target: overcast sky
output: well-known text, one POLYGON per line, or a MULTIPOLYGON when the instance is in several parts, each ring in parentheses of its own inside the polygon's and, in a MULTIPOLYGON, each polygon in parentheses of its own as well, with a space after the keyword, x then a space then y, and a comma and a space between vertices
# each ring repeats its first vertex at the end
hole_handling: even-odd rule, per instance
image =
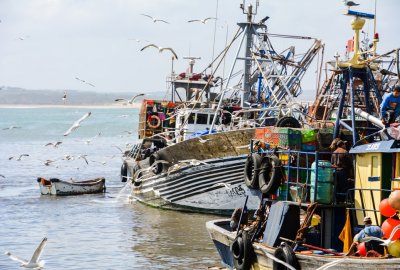
MULTIPOLYGON (((195 23, 187 23, 187 20, 218 16, 214 54, 222 50, 225 45, 227 30, 229 41, 237 29, 236 22, 246 20, 239 6, 243 1, 237 0, 66 0, 0 0, 0 86, 11 86, 36 89, 86 90, 104 92, 119 92, 123 91, 140 92, 163 91, 166 86, 165 80, 171 69, 171 55, 167 52, 159 53, 151 48, 140 52, 141 48, 151 42, 163 47, 173 47, 179 58, 175 63, 175 71, 179 73, 186 69, 187 63, 183 56, 198 56, 203 58, 196 63, 195 70, 200 72, 208 65, 213 54, 214 23, 210 20, 207 24, 195 23), (170 22, 170 24, 154 23, 142 13, 151 15, 170 22), (75 79, 75 76, 96 86, 91 86, 75 79), (141 39, 139 43, 133 39, 141 39)), ((351 17, 341 15, 346 9, 341 0, 261 0, 255 22, 267 16, 271 16, 267 23, 269 32, 309 36, 319 38, 326 44, 325 59, 330 60, 337 50, 343 56, 346 41, 353 36, 350 25, 351 17)), ((377 31, 381 35, 378 50, 381 53, 400 47, 400 0, 377 0, 377 31)), ((365 12, 374 12, 374 0, 354 0, 362 4, 356 9, 365 12)), ((303 89, 313 89, 315 85, 315 67, 314 65, 303 85, 303 89)), ((373 30, 373 21, 367 21, 364 29, 372 38, 373 30)), ((290 46, 289 40, 274 40, 282 50, 290 46)), ((231 63, 226 62, 226 71, 231 63)))

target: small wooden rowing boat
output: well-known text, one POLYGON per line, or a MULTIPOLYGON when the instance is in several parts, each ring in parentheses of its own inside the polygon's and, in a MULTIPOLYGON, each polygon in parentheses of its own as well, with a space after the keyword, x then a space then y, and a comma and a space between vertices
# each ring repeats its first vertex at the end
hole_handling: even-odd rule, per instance
POLYGON ((65 181, 55 178, 51 178, 48 180, 42 177, 38 177, 37 180, 39 184, 40 190, 42 195, 56 195, 61 196, 76 195, 85 194, 98 193, 105 192, 106 189, 105 184, 105 178, 103 177, 96 178, 92 180, 78 181, 65 181))

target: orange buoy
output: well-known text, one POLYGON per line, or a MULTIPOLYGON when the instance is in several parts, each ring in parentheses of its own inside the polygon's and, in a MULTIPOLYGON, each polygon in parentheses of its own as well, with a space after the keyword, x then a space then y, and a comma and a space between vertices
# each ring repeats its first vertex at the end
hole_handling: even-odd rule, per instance
POLYGON ((361 242, 357 247, 358 253, 360 256, 365 257, 367 254, 366 245, 365 247, 365 242, 361 242))
MULTIPOLYGON (((400 220, 395 219, 391 218, 388 218, 382 223, 381 228, 385 238, 389 238, 392 231, 395 226, 400 225, 400 220)), ((400 238, 400 230, 398 230, 393 237, 392 240, 396 240, 400 238)))
POLYGON ((389 203, 389 200, 387 199, 385 199, 381 201, 379 205, 379 210, 382 215, 386 217, 391 217, 397 213, 396 209, 392 208, 389 203))
POLYGON ((393 208, 397 210, 400 210, 400 190, 396 190, 392 192, 391 193, 388 199, 389 205, 393 208))

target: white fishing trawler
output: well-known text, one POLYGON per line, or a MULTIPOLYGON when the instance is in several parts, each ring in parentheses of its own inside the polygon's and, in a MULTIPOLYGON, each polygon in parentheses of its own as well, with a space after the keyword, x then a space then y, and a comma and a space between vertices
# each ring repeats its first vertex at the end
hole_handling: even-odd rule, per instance
MULTIPOLYGON (((269 33, 266 23, 267 17, 256 22, 257 7, 241 5, 242 9, 247 18, 246 22, 238 23, 239 28, 231 42, 213 62, 218 64, 211 75, 204 72, 196 73, 194 69, 195 57, 189 57, 189 72, 178 74, 172 73, 169 79, 172 100, 144 100, 140 109, 139 132, 140 143, 134 146, 125 159, 121 168, 122 180, 132 182, 132 196, 140 202, 153 206, 169 209, 207 213, 230 214, 232 210, 242 204, 246 196, 251 190, 242 182, 245 176, 243 166, 247 158, 249 140, 254 136, 256 127, 270 125, 300 128, 307 117, 305 111, 306 107, 295 101, 302 92, 300 82, 315 56, 322 51, 324 45, 320 40, 309 37, 274 34, 269 33), (305 52, 297 54, 294 46, 277 51, 278 46, 272 46, 271 38, 290 38, 299 42, 308 42, 309 49, 305 52), (217 75, 219 66, 228 50, 231 50, 235 42, 238 42, 236 54, 227 79, 217 75), (238 61, 243 62, 243 70, 236 72, 238 61), (238 56, 243 50, 244 56, 238 56)), ((248 207, 254 209, 258 207, 259 201, 256 196, 249 198, 248 207)))

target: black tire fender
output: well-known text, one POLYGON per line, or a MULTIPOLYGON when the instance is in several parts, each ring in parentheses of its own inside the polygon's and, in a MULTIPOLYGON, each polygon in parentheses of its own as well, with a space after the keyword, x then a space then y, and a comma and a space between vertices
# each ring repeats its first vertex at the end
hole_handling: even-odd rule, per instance
POLYGON ((128 171, 128 166, 126 161, 124 161, 121 166, 121 172, 120 170, 121 178, 121 182, 125 182, 127 181, 128 171))
MULTIPOLYGON (((274 252, 274 256, 278 259, 285 262, 290 265, 296 269, 300 269, 300 266, 297 259, 295 254, 292 249, 288 244, 283 242, 274 252)), ((274 260, 273 265, 273 270, 287 270, 288 268, 284 265, 274 260)))
POLYGON ((286 116, 281 118, 280 118, 276 124, 277 127, 286 127, 297 128, 301 128, 301 125, 299 121, 295 118, 291 116, 286 116))
POLYGON ((255 153, 252 154, 248 155, 247 159, 246 160, 244 172, 245 182, 246 186, 250 188, 257 189, 259 184, 259 179, 258 181, 260 168, 262 158, 259 154, 255 153))
POLYGON ((261 169, 259 175, 259 187, 261 192, 265 195, 275 194, 279 187, 281 183, 283 175, 282 170, 281 163, 278 157, 274 155, 267 156, 262 160, 261 169))
POLYGON ((248 231, 244 231, 237 237, 236 241, 231 245, 231 252, 233 253, 235 248, 235 254, 233 254, 234 260, 234 265, 235 269, 240 270, 250 270, 253 263, 255 259, 255 255, 251 240, 251 235, 248 231), (238 247, 234 247, 235 242, 238 244, 238 247), (241 238, 241 240, 238 239, 241 238))
POLYGON ((163 163, 159 162, 157 163, 156 162, 159 161, 160 159, 159 155, 156 153, 151 155, 150 154, 149 161, 150 166, 153 166, 155 162, 156 165, 154 167, 152 170, 153 173, 156 174, 160 174, 163 170, 164 168, 163 163))

